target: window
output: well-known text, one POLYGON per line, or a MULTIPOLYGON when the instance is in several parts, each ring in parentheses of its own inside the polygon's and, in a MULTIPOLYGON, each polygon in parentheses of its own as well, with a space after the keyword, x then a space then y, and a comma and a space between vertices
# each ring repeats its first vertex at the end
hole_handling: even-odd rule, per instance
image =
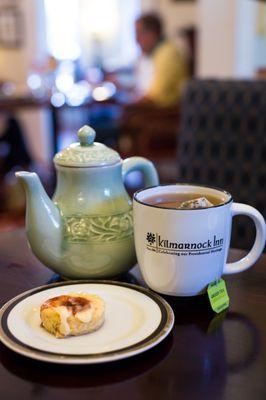
POLYGON ((137 55, 137 46, 135 42, 134 31, 134 21, 140 10, 140 0, 44 0, 45 4, 47 39, 48 52, 57 59, 62 60, 62 59, 75 60, 81 57, 81 62, 85 65, 93 65, 102 63, 105 68, 109 69, 113 69, 129 65, 134 61, 137 55))

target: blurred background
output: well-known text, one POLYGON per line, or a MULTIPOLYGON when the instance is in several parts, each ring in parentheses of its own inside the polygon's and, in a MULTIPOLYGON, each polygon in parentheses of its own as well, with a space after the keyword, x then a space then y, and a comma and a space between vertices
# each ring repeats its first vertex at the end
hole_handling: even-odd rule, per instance
MULTIPOLYGON (((53 194, 55 175, 52 160, 55 153, 77 140, 76 132, 84 124, 91 124, 97 132, 97 140, 117 150, 123 158, 138 154, 151 159, 158 169, 161 182, 175 182, 179 180, 193 180, 228 188, 232 182, 232 150, 227 159, 219 158, 219 148, 224 140, 239 130, 242 139, 236 138, 236 143, 253 135, 254 130, 266 132, 265 119, 259 123, 266 111, 264 79, 266 75, 266 5, 264 1, 245 0, 38 0, 0 0, 0 229, 7 229, 14 224, 23 224, 24 199, 14 177, 15 170, 26 169, 38 172, 49 193, 53 194), (219 160, 219 166, 230 164, 230 168, 222 178, 213 172, 201 176, 199 171, 211 163, 206 157, 219 160), (197 131, 208 132, 201 140, 201 145, 189 147, 197 135, 190 135, 197 131), (216 136, 216 153, 202 149, 211 138, 216 136), (252 115, 243 123, 247 111, 241 105, 243 101, 252 102, 247 106, 252 115), (197 156, 205 160, 203 167, 193 163, 197 156), (194 169, 191 176, 184 165, 185 161, 194 169), (222 132, 219 138, 213 133, 215 129, 222 132), (212 86, 215 82, 224 83, 221 87, 212 86), (243 83, 257 84, 254 89, 243 83), (211 127, 209 123, 215 114, 216 118, 211 127), (198 151, 193 155, 194 147, 198 151)), ((136 174, 126 182, 130 191, 141 185, 141 176, 136 174)), ((266 153, 264 136, 256 140, 265 151, 261 156, 260 166, 266 153)), ((255 166, 261 180, 256 183, 258 187, 265 185, 265 169, 261 174, 255 166)), ((245 160, 251 160, 251 155, 247 152, 245 160)), ((243 178, 243 186, 247 181, 243 178)))

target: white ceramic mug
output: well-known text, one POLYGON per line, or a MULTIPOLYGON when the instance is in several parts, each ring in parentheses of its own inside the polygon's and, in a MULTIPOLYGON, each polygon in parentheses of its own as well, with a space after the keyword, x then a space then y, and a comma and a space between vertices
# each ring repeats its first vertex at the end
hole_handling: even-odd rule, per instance
POLYGON ((133 207, 135 244, 138 262, 144 279, 148 286, 157 292, 168 295, 181 296, 194 296, 205 290, 208 284, 218 279, 224 274, 229 274, 241 272, 252 266, 261 254, 265 244, 266 231, 264 217, 254 208, 244 204, 234 203, 231 194, 222 190, 203 186, 184 184, 158 186, 138 191, 134 195, 133 207), (256 229, 256 238, 253 246, 249 253, 239 261, 231 263, 226 263, 230 242, 232 217, 239 214, 248 216, 254 221, 256 229), (164 208, 148 204, 151 198, 157 197, 162 199, 166 194, 185 193, 194 193, 219 197, 222 203, 213 207, 201 209, 184 209, 164 208))

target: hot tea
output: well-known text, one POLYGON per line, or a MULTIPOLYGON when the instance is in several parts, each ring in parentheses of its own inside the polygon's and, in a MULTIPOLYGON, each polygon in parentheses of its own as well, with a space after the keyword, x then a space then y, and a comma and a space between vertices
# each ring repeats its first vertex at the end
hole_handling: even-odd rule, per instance
POLYGON ((171 193, 160 195, 161 196, 155 195, 145 199, 145 203, 159 207, 164 208, 184 209, 201 208, 206 208, 219 205, 224 203, 224 200, 221 198, 212 194, 208 194, 206 195, 202 193, 190 192, 182 192, 180 193, 171 193))

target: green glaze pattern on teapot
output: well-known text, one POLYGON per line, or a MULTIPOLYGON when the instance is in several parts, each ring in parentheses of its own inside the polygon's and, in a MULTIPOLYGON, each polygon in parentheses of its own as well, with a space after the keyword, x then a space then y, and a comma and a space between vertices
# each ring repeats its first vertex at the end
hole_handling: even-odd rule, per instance
POLYGON ((28 241, 33 253, 47 266, 64 277, 74 279, 103 278, 113 277, 129 270, 136 263, 133 232, 132 202, 127 193, 124 186, 124 179, 129 172, 138 170, 142 172, 145 179, 145 186, 158 185, 158 175, 152 163, 143 157, 132 157, 122 161, 117 152, 100 143, 94 143, 95 132, 91 127, 85 126, 78 131, 79 143, 74 143, 54 156, 54 161, 57 172, 57 186, 52 200, 48 197, 35 173, 23 172, 15 173, 25 189, 27 199, 26 226, 28 241))
POLYGON ((91 243, 104 242, 108 242, 125 239, 127 237, 132 235, 133 225, 133 217, 131 209, 130 211, 118 214, 106 216, 95 216, 89 217, 81 215, 70 215, 65 218, 64 225, 63 238, 70 243, 86 242, 91 243))

